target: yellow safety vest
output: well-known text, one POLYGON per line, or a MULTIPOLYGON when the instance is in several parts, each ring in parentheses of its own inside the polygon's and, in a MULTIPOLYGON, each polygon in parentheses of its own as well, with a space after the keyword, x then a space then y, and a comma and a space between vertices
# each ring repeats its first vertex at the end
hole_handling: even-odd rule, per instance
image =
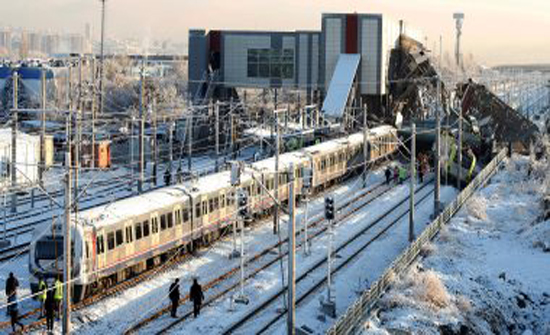
POLYGON ((54 296, 54 300, 62 300, 63 298, 63 286, 61 282, 62 281, 56 280, 55 283, 55 289, 54 296))
POLYGON ((38 285, 38 290, 39 292, 38 299, 43 302, 46 300, 47 296, 47 286, 45 282, 41 280, 38 285))

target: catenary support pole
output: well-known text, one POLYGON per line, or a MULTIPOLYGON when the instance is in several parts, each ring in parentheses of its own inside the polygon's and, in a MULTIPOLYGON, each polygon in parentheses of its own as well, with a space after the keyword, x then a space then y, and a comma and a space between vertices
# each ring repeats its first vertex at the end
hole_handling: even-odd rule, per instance
POLYGON ((19 75, 16 71, 13 74, 13 104, 12 115, 11 138, 11 158, 10 171, 12 192, 11 197, 11 212, 14 213, 17 211, 17 194, 16 190, 17 184, 17 172, 16 168, 17 162, 17 136, 18 114, 18 95, 19 75))
POLYGON ((101 26, 101 30, 100 53, 100 67, 99 72, 100 70, 99 81, 99 114, 103 117, 104 103, 104 54, 105 32, 105 26, 106 6, 105 4, 106 0, 100 0, 102 3, 101 26))
POLYGON ((215 115, 215 148, 216 152, 215 165, 215 172, 219 172, 219 157, 220 153, 219 146, 220 145, 219 140, 219 115, 220 105, 218 101, 216 101, 215 106, 215 111, 214 109, 215 115))
POLYGON ((362 178, 363 184, 363 188, 367 188, 367 171, 369 158, 368 151, 368 132, 367 115, 367 111, 366 106, 363 106, 362 111, 363 109, 363 147, 364 165, 364 169, 362 178))
POLYGON ((149 102, 150 114, 153 127, 153 137, 152 141, 153 145, 153 174, 152 185, 157 187, 158 183, 159 155, 158 136, 158 132, 157 107, 154 100, 149 102))
POLYGON ((46 124, 46 101, 47 97, 46 88, 46 70, 43 68, 41 71, 41 121, 40 144, 40 163, 38 173, 39 171, 39 182, 42 188, 44 186, 44 181, 43 181, 46 164, 45 140, 46 124))
POLYGON ((193 147, 192 149, 193 141, 193 125, 192 127, 193 119, 193 109, 191 109, 190 112, 191 113, 187 118, 187 128, 188 126, 187 132, 188 136, 187 143, 187 154, 188 168, 188 172, 189 176, 191 176, 192 170, 192 153, 193 147))
POLYGON ((96 60, 95 55, 92 55, 91 64, 91 119, 92 117, 91 124, 91 164, 92 168, 96 168, 96 161, 95 163, 96 157, 96 100, 97 96, 96 87, 96 60))
POLYGON ((140 82, 139 105, 139 164, 138 169, 139 167, 138 192, 140 195, 143 191, 145 162, 144 155, 144 130, 145 126, 144 103, 144 73, 143 60, 142 65, 140 72, 140 82))
POLYGON ((462 162, 463 158, 462 151, 462 129, 463 125, 462 114, 462 104, 459 104, 458 108, 459 110, 458 131, 458 162, 457 167, 458 165, 458 171, 457 176, 458 174, 457 183, 457 189, 459 190, 461 189, 462 179, 463 178, 462 173, 462 162))
POLYGON ((296 277, 295 270, 295 257, 296 255, 295 236, 295 178, 294 165, 291 163, 288 170, 289 178, 289 209, 288 232, 289 249, 288 254, 289 254, 288 265, 288 305, 287 328, 287 334, 293 335, 295 331, 295 281, 296 277))
POLYGON ((414 228, 415 210, 414 212, 415 204, 415 198, 414 200, 416 177, 416 124, 412 122, 411 152, 410 167, 410 198, 409 221, 409 242, 414 241, 415 237, 414 228))
POLYGON ((437 80, 437 99, 435 115, 436 121, 436 127, 435 160, 434 168, 435 176, 434 203, 434 217, 438 216, 440 209, 440 185, 441 181, 440 160, 440 137, 441 129, 440 131, 441 123, 440 119, 441 107, 441 82, 439 77, 435 80, 437 80))
MULTIPOLYGON (((275 166, 274 189, 274 194, 276 199, 279 200, 279 165, 280 143, 280 134, 279 125, 278 114, 275 110, 274 117, 275 143, 275 166)), ((273 233, 276 234, 279 230, 279 206, 277 202, 274 203, 273 224, 273 233)))
POLYGON ((65 287, 63 291, 63 308, 62 331, 63 334, 70 334, 70 321, 71 299, 70 300, 71 292, 71 278, 70 274, 71 264, 71 204, 71 162, 70 145, 65 156, 66 173, 65 178, 65 213, 64 236, 64 264, 63 271, 65 287))

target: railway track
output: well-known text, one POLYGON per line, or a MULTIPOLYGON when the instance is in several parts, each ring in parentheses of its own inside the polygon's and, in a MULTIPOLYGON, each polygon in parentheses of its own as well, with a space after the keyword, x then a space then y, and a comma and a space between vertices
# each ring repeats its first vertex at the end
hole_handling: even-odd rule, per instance
MULTIPOLYGON (((239 286, 239 279, 237 275, 241 269, 237 266, 204 285, 203 288, 206 298, 203 306, 207 306, 212 304, 239 286)), ((287 249, 280 256, 274 253, 280 246, 278 242, 247 260, 245 280, 249 280, 257 275, 262 271, 274 265, 287 255, 287 249)), ((347 211, 342 217, 342 219, 349 218, 349 216, 366 207, 380 196, 394 188, 390 187, 384 187, 383 183, 374 188, 361 193, 344 202, 342 205, 338 206, 338 212, 347 211), (357 201, 361 201, 358 205, 357 201)), ((327 227, 319 224, 325 221, 322 213, 318 213, 310 218, 309 229, 309 235, 311 239, 318 238, 326 231, 327 227)), ((183 322, 192 315, 192 307, 189 301, 189 296, 184 296, 180 302, 180 308, 185 310, 183 316, 172 322, 157 334, 165 332, 183 322)), ((125 334, 130 334, 142 329, 152 322, 169 312, 169 306, 158 311, 152 315, 142 320, 127 330, 125 334)), ((287 238, 280 242, 286 247, 287 238)), ((146 332, 153 332, 155 331, 146 328, 146 332)), ((301 235, 302 231, 298 231, 297 235, 301 235)))
MULTIPOLYGON (((371 223, 349 238, 334 250, 334 254, 341 257, 334 257, 331 274, 334 275, 346 268, 346 266, 359 257, 368 247, 382 236, 409 213, 408 202, 409 196, 400 202, 395 206, 380 216, 371 223), (373 237, 361 240, 364 235, 376 226, 381 224, 383 225, 381 229, 374 233, 373 237), (347 256, 341 256, 347 253, 347 256)), ((226 335, 236 333, 236 331, 245 327, 254 321, 254 326, 242 330, 246 333, 260 334, 264 333, 286 316, 286 310, 282 310, 272 304, 287 291, 287 286, 274 293, 265 300, 246 313, 245 316, 225 329, 222 334, 226 335), (258 322, 267 319, 267 322, 258 322)), ((326 272, 327 258, 323 257, 296 278, 296 307, 298 307, 310 298, 320 289, 326 284, 326 272)), ((415 207, 428 198, 433 192, 433 188, 430 188, 428 192, 424 192, 415 203, 415 207)), ((427 185, 426 183, 422 188, 417 191, 420 194, 427 185)), ((166 333, 165 329, 157 334, 166 333)))
MULTIPOLYGON (((135 286, 143 282, 172 269, 176 266, 181 264, 191 258, 189 254, 182 254, 181 257, 175 258, 173 261, 165 263, 159 267, 152 269, 141 274, 104 291, 97 295, 85 299, 81 302, 73 305, 72 311, 77 311, 94 303, 115 295, 122 291, 135 286)), ((45 325, 45 319, 40 319, 27 325, 26 326, 25 331, 36 329, 44 325, 45 325)), ((20 319, 25 319, 37 314, 41 311, 38 308, 20 315, 20 319)), ((364 194, 372 192, 383 187, 382 182, 364 192, 364 194)), ((4 250, 12 249, 15 251, 24 249, 25 245, 21 244, 4 250)), ((0 329, 6 328, 10 325, 9 322, 0 323, 0 329)), ((0 252, 0 260, 14 256, 3 256, 0 252)), ((329 191, 334 187, 342 186, 337 184, 325 191, 329 191)), ((263 220, 259 220, 258 225, 266 221, 263 220)), ((26 243, 27 248, 30 243, 26 243)), ((317 196, 321 197, 322 193, 317 196)), ((29 252, 27 250, 23 252, 29 252)))

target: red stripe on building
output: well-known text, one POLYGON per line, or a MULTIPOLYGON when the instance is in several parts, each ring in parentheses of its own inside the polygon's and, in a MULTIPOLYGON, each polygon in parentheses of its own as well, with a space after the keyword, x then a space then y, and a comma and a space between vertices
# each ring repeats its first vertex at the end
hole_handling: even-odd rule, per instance
POLYGON ((354 54, 358 53, 358 14, 346 14, 345 47, 345 53, 354 54))

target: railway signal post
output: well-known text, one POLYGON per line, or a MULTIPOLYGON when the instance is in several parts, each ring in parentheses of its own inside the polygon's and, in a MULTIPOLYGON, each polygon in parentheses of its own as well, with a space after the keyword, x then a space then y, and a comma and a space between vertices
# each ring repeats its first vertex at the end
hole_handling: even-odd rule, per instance
POLYGON ((238 205, 238 209, 237 222, 235 222, 235 225, 240 222, 240 294, 235 300, 236 303, 248 304, 249 300, 244 293, 245 270, 244 266, 245 264, 245 248, 244 233, 245 221, 248 216, 248 195, 243 188, 238 188, 238 199, 237 203, 238 205))
POLYGON ((336 307, 335 302, 332 298, 332 277, 331 279, 332 271, 332 254, 333 234, 332 227, 335 217, 334 198, 328 195, 325 199, 325 218, 327 222, 328 228, 328 233, 329 241, 327 251, 327 301, 324 303, 322 303, 322 309, 324 313, 332 317, 335 317, 336 307))

